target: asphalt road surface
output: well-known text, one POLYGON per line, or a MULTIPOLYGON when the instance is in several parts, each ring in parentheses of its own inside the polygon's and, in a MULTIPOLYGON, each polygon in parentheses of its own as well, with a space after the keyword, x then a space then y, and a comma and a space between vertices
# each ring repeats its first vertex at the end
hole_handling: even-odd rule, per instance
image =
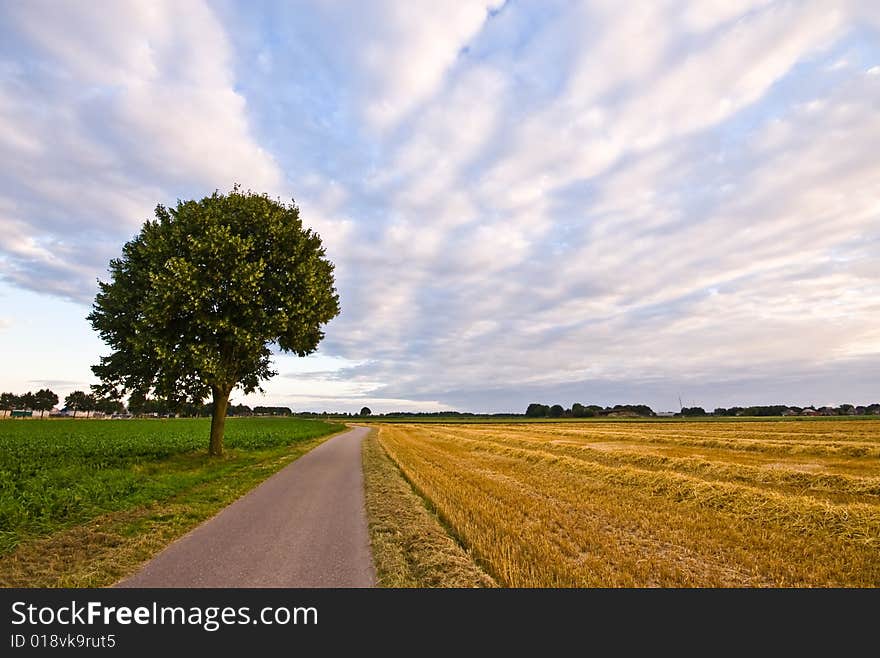
POLYGON ((169 546, 134 575, 118 583, 116 587, 371 587, 375 583, 364 503, 361 444, 369 429, 358 427, 330 439, 293 462, 215 516, 169 546))

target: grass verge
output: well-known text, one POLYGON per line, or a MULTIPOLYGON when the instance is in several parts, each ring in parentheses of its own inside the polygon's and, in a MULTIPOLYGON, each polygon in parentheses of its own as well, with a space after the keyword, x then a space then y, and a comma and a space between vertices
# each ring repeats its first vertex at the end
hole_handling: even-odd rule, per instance
POLYGON ((472 558, 447 532, 435 514, 426 507, 425 502, 412 488, 378 442, 377 430, 373 429, 363 443, 363 463, 367 512, 373 557, 379 586, 403 588, 436 587, 495 587, 495 581, 482 571, 472 558))
POLYGON ((53 533, 23 537, 14 549, 0 556, 0 587, 101 587, 111 585, 135 571, 169 544, 215 514, 282 468, 336 433, 298 441, 290 445, 248 450, 229 450, 222 459, 211 458, 202 452, 176 455, 165 462, 162 467, 174 471, 178 483, 186 482, 190 485, 161 500, 120 510, 112 510, 81 523, 67 526, 53 533))

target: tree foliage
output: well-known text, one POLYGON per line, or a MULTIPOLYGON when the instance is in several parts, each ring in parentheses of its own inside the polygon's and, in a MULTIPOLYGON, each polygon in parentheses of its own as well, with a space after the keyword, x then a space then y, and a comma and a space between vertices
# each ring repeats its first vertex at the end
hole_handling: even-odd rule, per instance
POLYGON ((628 412, 640 416, 650 417, 655 415, 652 409, 646 405, 636 404, 617 405, 606 407, 591 404, 587 405, 576 402, 568 410, 558 403, 551 406, 538 403, 532 403, 528 405, 525 414, 528 417, 540 418, 549 417, 557 418, 562 417, 584 418, 605 416, 615 413, 628 412))
POLYGON ((16 394, 9 392, 0 393, 0 409, 10 411, 16 408, 18 403, 18 397, 16 394))
POLYGON ((546 405, 539 403, 530 403, 527 408, 525 414, 528 417, 546 417, 549 413, 550 407, 546 405))
POLYGON ((683 407, 680 412, 680 416, 689 417, 706 416, 707 414, 704 408, 697 406, 693 407, 683 407))
POLYGON ((80 390, 76 390, 65 397, 65 405, 68 409, 72 409, 75 418, 78 411, 85 411, 87 414, 95 409, 96 401, 95 396, 80 390))
POLYGON ((59 401, 58 395, 49 389, 45 388, 37 391, 34 395, 34 408, 40 411, 41 419, 45 412, 51 410, 59 401))
POLYGON ((152 394, 171 403, 200 402, 210 395, 214 400, 210 453, 222 454, 223 424, 231 391, 237 386, 247 393, 260 389, 260 383, 276 374, 271 367, 271 347, 304 356, 314 351, 323 337, 322 326, 339 313, 338 296, 334 287, 333 266, 326 257, 320 237, 301 224, 298 207, 235 188, 228 195, 217 192, 198 201, 179 201, 174 209, 157 205, 154 219, 146 222, 137 236, 123 247, 122 256, 109 262, 110 282, 101 282, 89 320, 113 351, 92 368, 109 396, 119 398, 126 392, 152 394))

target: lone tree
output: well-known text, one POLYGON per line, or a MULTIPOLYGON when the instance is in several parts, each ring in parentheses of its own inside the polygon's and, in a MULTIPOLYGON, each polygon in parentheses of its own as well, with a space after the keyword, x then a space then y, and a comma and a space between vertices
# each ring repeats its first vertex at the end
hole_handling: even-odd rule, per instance
POLYGON ((246 394, 261 389, 260 382, 277 374, 271 367, 271 346, 303 356, 314 352, 324 335, 321 327, 340 313, 331 263, 326 257, 320 237, 301 224, 298 207, 235 187, 227 195, 217 192, 198 201, 178 201, 176 208, 156 207, 154 220, 147 220, 138 235, 123 247, 122 257, 109 262, 110 283, 101 282, 89 320, 113 352, 92 369, 101 381, 107 395, 119 397, 129 392, 182 402, 201 402, 210 394, 213 400, 209 454, 222 455, 224 427, 230 393, 238 385, 246 394))
POLYGON ((371 409, 368 407, 364 406, 360 411, 360 416, 370 416, 372 413, 371 409))

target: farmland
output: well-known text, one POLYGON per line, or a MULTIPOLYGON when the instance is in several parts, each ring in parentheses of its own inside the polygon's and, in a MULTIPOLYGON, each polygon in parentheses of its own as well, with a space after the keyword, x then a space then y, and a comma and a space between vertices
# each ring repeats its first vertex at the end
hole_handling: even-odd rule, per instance
POLYGON ((378 424, 380 445, 464 549, 499 585, 530 587, 704 586, 733 587, 880 586, 880 421, 830 420, 823 422, 600 422, 533 424, 378 424))
POLYGON ((209 419, 0 421, 0 585, 104 585, 122 574, 166 544, 338 430, 342 425, 309 420, 251 418, 226 421, 227 456, 218 459, 206 456, 209 419))

